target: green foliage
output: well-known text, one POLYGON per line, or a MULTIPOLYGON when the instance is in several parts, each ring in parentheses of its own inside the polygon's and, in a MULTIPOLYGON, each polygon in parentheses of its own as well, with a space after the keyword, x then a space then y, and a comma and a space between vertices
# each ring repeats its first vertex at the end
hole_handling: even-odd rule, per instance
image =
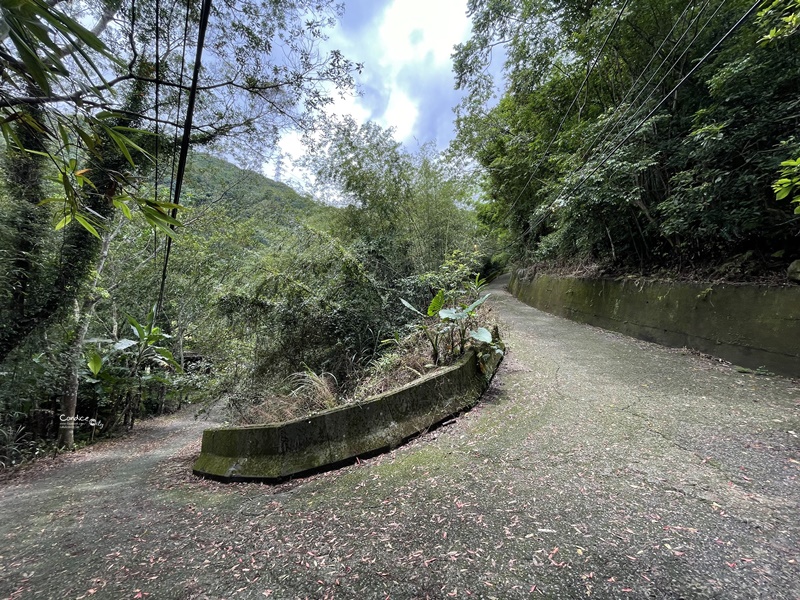
MULTIPOLYGON (((471 336, 480 341, 482 335, 478 330, 477 337, 473 336, 474 332, 470 330, 476 309, 488 299, 489 293, 483 297, 476 300, 469 306, 463 307, 446 308, 439 311, 439 317, 449 327, 451 332, 456 332, 458 336, 458 350, 457 355, 461 355, 464 353, 467 341, 471 336)), ((455 348, 455 343, 451 342, 451 347, 455 348)))
MULTIPOLYGON (((432 316, 437 315, 441 311, 444 306, 445 300, 445 294, 443 289, 440 289, 438 293, 434 297, 431 302, 427 310, 427 316, 432 316)), ((401 299, 406 306, 411 307, 408 303, 401 299)))
MULTIPOLYGON (((440 289, 433 298, 424 313, 416 308, 407 300, 400 298, 401 304, 421 318, 416 327, 423 334, 430 346, 433 365, 438 365, 443 356, 461 356, 465 351, 467 342, 471 339, 479 343, 492 343, 491 333, 484 327, 474 328, 476 311, 488 299, 489 294, 477 297, 485 285, 485 281, 481 280, 479 274, 475 274, 475 278, 463 281, 459 290, 454 286, 448 291, 440 289)), ((450 274, 449 265, 443 265, 440 270, 446 279, 450 274)))
POLYGON ((265 256, 257 266, 253 287, 220 297, 219 308, 237 334, 251 342, 253 373, 256 377, 270 377, 278 380, 295 371, 298 364, 304 364, 314 372, 328 371, 342 383, 363 363, 371 359, 387 327, 381 290, 357 255, 334 238, 322 232, 309 229, 296 230, 271 256, 265 256))
MULTIPOLYGON (((107 2, 74 4, 24 0, 0 5, 0 71, 0 127, 5 139, 0 214, 0 424, 30 427, 29 418, 40 411, 72 410, 77 387, 77 411, 132 425, 135 418, 169 408, 168 394, 179 407, 186 393, 216 382, 213 366, 219 365, 221 376, 234 378, 242 350, 253 350, 249 337, 230 335, 214 306, 235 291, 245 296, 252 291, 243 275, 253 275, 257 266, 274 271, 273 249, 281 243, 285 231, 319 208, 314 202, 281 185, 206 156, 185 187, 194 212, 179 213, 169 194, 174 185, 168 164, 177 151, 171 124, 184 122, 184 104, 173 82, 184 80, 186 63, 174 52, 158 55, 158 48, 187 48, 184 35, 166 22, 185 22, 173 11, 187 9, 186 24, 191 30, 198 16, 191 6, 173 6, 158 15, 150 4, 107 2), (177 242, 162 291, 161 276, 165 236, 177 242), (145 313, 163 291, 164 303, 158 315, 153 310, 144 321, 119 315, 145 313), (172 84, 154 88, 155 79, 172 84)), ((318 45, 342 10, 333 2, 255 3, 243 13, 232 5, 216 5, 205 49, 203 89, 199 90, 192 144, 222 143, 230 135, 233 147, 245 148, 250 164, 260 162, 259 150, 271 152, 281 131, 296 125, 309 133, 319 125, 320 109, 329 103, 332 91, 352 88, 355 65, 337 51, 321 52, 318 45)))
POLYGON ((108 59, 114 57, 101 40, 94 34, 65 13, 41 0, 30 0, 22 2, 4 2, 0 8, 4 25, 4 34, 9 37, 20 59, 20 63, 8 61, 9 67, 14 76, 25 82, 25 86, 39 88, 44 94, 49 94, 54 83, 70 74, 71 70, 64 58, 63 46, 78 48, 87 68, 100 74, 94 60, 83 48, 84 46, 108 59))
POLYGON ((101 355, 94 349, 90 354, 87 364, 93 376, 97 377, 99 373, 102 368, 103 363, 103 359, 101 355))
POLYGON ((759 41, 762 45, 772 43, 782 38, 788 37, 800 30, 800 0, 766 0, 758 14, 758 22, 767 32, 759 41))
POLYGON ((11 468, 19 465, 32 456, 38 454, 38 450, 32 440, 29 432, 27 432, 23 426, 6 426, 0 425, 0 468, 11 468))
POLYGON ((479 290, 476 284, 479 280, 479 274, 475 272, 481 262, 482 254, 480 250, 475 249, 470 252, 466 252, 460 249, 454 249, 435 269, 420 273, 418 277, 419 281, 429 288, 443 290, 448 299, 452 301, 454 295, 460 294, 463 287, 467 287, 475 296, 479 290), (476 276, 473 284, 472 275, 476 276))
POLYGON ((320 191, 330 199, 346 206, 334 218, 335 227, 331 231, 344 240, 357 243, 373 256, 371 267, 382 280, 389 282, 409 275, 437 269, 444 259, 454 251, 467 252, 474 244, 478 233, 473 213, 466 208, 474 192, 470 180, 435 153, 431 145, 422 146, 412 155, 393 138, 393 131, 371 123, 359 126, 353 120, 344 120, 326 137, 325 142, 308 161, 322 187, 320 191))
MULTIPOLYGON (((449 328, 436 321, 429 323, 425 321, 426 315, 419 311, 411 303, 400 297, 401 304, 424 319, 419 325, 419 329, 422 333, 430 345, 431 349, 431 359, 434 365, 438 365, 440 360, 440 341, 449 332, 449 328)), ((444 291, 440 290, 431 302, 427 311, 427 316, 438 316, 439 310, 434 310, 434 306, 441 306, 444 300, 444 291)))
POLYGON ((481 273, 475 273, 474 279, 468 279, 463 282, 466 293, 468 297, 479 297, 482 292, 485 288, 487 284, 486 279, 481 277, 481 273))
POLYGON ((470 337, 479 342, 485 344, 491 344, 493 340, 492 335, 490 331, 484 327, 478 327, 478 328, 470 332, 470 337))
MULTIPOLYGON (((566 3, 557 6, 532 0, 516 3, 477 1, 470 2, 473 37, 455 50, 456 81, 468 93, 458 112, 458 137, 452 149, 476 159, 484 169, 487 203, 478 208, 479 219, 522 260, 548 260, 563 264, 595 264, 617 270, 640 270, 721 264, 731 256, 747 254, 764 265, 779 253, 787 259, 800 254, 800 244, 788 204, 773 202, 774 173, 788 156, 795 158, 800 40, 797 35, 797 0, 765 2, 756 22, 747 21, 712 54, 707 52, 752 5, 738 0, 715 11, 665 0, 629 4, 614 27, 619 6, 566 3), (505 90, 498 103, 490 104, 486 68, 498 43, 505 48, 505 90)), ((792 165, 784 165, 776 193, 793 194, 792 165)))
POLYGON ((132 331, 136 335, 136 340, 122 338, 115 342, 113 348, 124 356, 132 357, 131 373, 137 375, 144 366, 151 365, 163 368, 181 370, 181 366, 176 362, 170 350, 157 345, 172 337, 155 325, 155 307, 148 313, 144 324, 139 323, 134 317, 129 315, 126 317, 132 331))
POLYGON ((187 203, 196 210, 205 211, 217 206, 230 217, 238 221, 254 218, 276 222, 282 225, 290 225, 300 217, 306 218, 320 209, 320 205, 309 198, 300 194, 285 184, 274 181, 254 171, 239 168, 226 161, 202 152, 195 152, 190 155, 185 180, 185 188, 188 193, 187 203))
POLYGON ((781 177, 773 183, 773 189, 777 200, 783 200, 791 197, 791 202, 799 204, 794 209, 794 214, 800 214, 800 158, 792 160, 788 160, 781 163, 781 177))

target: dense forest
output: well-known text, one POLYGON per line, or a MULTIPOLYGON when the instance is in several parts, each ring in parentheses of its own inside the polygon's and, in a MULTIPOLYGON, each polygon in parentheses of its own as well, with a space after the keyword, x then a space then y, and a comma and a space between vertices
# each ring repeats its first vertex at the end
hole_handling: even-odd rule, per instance
POLYGON ((663 0, 592 3, 469 0, 473 36, 453 52, 456 85, 466 93, 456 112, 457 137, 444 154, 428 143, 411 150, 394 138, 393 129, 329 115, 335 95, 353 92, 361 66, 319 45, 342 11, 334 1, 305 1, 202 5, 94 0, 77 7, 30 0, 2 6, 0 239, 0 466, 130 429, 140 418, 177 409, 184 403, 223 398, 238 423, 286 418, 382 390, 381 375, 419 374, 462 351, 482 299, 483 277, 504 267, 510 257, 523 265, 622 273, 649 273, 751 279, 781 272, 799 256, 800 104, 798 2, 676 4, 663 0), (304 166, 316 181, 313 198, 258 174, 284 131, 302 131, 308 148, 304 166))
MULTIPOLYGON (((342 13, 334 2, 253 3, 243 13, 236 4, 202 5, 100 2, 73 7, 34 1, 2 6, 4 24, 2 64, 3 157, 0 184, 0 465, 8 467, 34 456, 132 429, 140 418, 177 409, 184 403, 223 398, 238 421, 282 418, 339 403, 356 394, 357 381, 375 378, 377 366, 390 373, 402 346, 424 341, 419 314, 401 304, 424 309, 439 290, 447 290, 447 304, 475 299, 481 281, 475 278, 469 292, 460 287, 488 261, 487 234, 474 217, 475 186, 426 144, 411 153, 393 138, 392 130, 328 116, 325 110, 336 94, 351 92, 359 67, 335 51, 321 51, 324 32, 342 13), (318 193, 314 199, 257 173, 273 154, 278 137, 289 129, 302 131, 311 141, 305 167, 316 176, 318 193), (231 159, 256 170, 235 167, 231 159)), ((415 371, 433 368, 445 356, 436 354, 415 371)), ((443 339, 431 351, 453 350, 443 339)), ((453 323, 435 326, 454 331, 453 323)))
POLYGON ((455 50, 454 65, 458 85, 468 93, 458 110, 458 149, 474 158, 486 173, 485 193, 491 202, 480 211, 484 221, 506 231, 507 243, 526 264, 628 273, 669 272, 673 274, 753 279, 777 270, 783 278, 788 263, 800 257, 800 219, 790 200, 797 202, 800 149, 800 46, 797 2, 710 1, 694 3, 648 0, 597 3, 470 0, 473 36, 455 50), (501 82, 490 77, 499 56, 504 58, 501 82))
MULTIPOLYGON (((65 302, 53 316, 16 345, 3 362, 2 402, 4 459, 9 464, 52 446, 49 441, 60 432, 56 445, 71 445, 58 421, 65 412, 66 393, 74 394, 76 422, 73 443, 133 428, 136 419, 177 409, 182 403, 224 398, 237 419, 284 418, 344 401, 379 356, 390 369, 387 341, 404 337, 415 314, 402 308, 401 298, 424 308, 437 288, 453 289, 480 267, 483 255, 472 247, 480 235, 472 212, 461 205, 470 190, 423 148, 415 157, 404 152, 388 133, 370 126, 349 130, 330 142, 343 151, 343 144, 356 144, 363 156, 371 152, 375 162, 349 166, 339 162, 332 147, 318 158, 318 168, 333 171, 354 200, 343 209, 315 201, 263 176, 202 153, 191 154, 186 173, 182 226, 176 230, 168 266, 164 272, 164 240, 142 216, 133 212, 129 220, 120 210, 101 231, 102 242, 97 262, 87 271, 79 299, 65 302), (391 171, 397 188, 388 191, 384 177, 391 171), (332 388, 321 396, 311 387, 315 382, 332 388), (164 283, 162 306, 156 305, 164 283)), ((46 272, 57 271, 63 231, 46 228, 40 257, 43 272, 32 285, 47 286, 46 272)), ((1 207, 8 216, 18 208, 5 193, 1 207)), ((13 235, 3 238, 7 255, 13 235)))

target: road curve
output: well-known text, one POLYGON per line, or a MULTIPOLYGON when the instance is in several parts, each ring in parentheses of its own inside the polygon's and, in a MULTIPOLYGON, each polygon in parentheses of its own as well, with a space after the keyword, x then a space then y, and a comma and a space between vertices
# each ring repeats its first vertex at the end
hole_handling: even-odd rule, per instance
POLYGON ((135 436, 47 463, 0 486, 0 598, 281 598, 663 598, 800 599, 799 421, 800 389, 792 380, 739 373, 710 359, 657 346, 548 315, 521 304, 502 289, 502 281, 492 285, 492 307, 510 351, 483 402, 476 409, 390 453, 337 470, 278 485, 222 484, 193 478, 189 472, 204 425, 185 415, 149 422, 135 436))

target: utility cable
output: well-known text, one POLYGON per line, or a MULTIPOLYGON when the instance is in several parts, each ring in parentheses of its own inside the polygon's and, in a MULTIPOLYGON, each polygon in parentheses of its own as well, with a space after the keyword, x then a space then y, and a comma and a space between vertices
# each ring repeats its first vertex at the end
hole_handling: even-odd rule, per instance
POLYGON ((693 67, 653 108, 608 154, 594 168, 588 175, 584 176, 578 184, 573 187, 567 192, 562 192, 551 205, 552 208, 563 196, 569 196, 573 194, 617 152, 659 109, 699 68, 719 47, 722 43, 736 31, 756 10, 762 2, 762 0, 757 0, 738 21, 731 27, 693 67))
MULTIPOLYGON (((599 138, 605 134, 609 128, 613 129, 622 119, 644 90, 650 83, 657 73, 664 65, 699 17, 708 5, 711 0, 707 0, 692 21, 678 39, 653 73, 621 115, 615 116, 616 120, 610 119, 603 128, 594 138, 587 148, 594 148, 599 138)), ((673 33, 678 25, 689 10, 695 4, 694 0, 690 0, 682 12, 673 24, 671 29, 666 35, 659 46, 654 52, 647 63, 631 86, 623 97, 617 104, 619 106, 625 105, 626 100, 632 93, 673 33)), ((604 138, 603 143, 608 139, 604 138)))
MULTIPOLYGON (((680 43, 708 6, 711 0, 706 0, 703 5, 667 54, 628 106, 617 119, 616 122, 609 122, 595 137, 589 147, 590 149, 595 147, 597 140, 601 135, 607 134, 599 146, 605 145, 609 137, 609 125, 612 130, 625 116, 660 70, 672 55, 680 43)), ((631 94, 649 66, 655 59, 683 17, 692 5, 691 1, 675 21, 670 31, 665 37, 661 44, 654 52, 640 75, 628 90, 623 98, 622 103, 631 94)), ((666 74, 651 91, 642 104, 651 97, 673 69, 698 38, 700 33, 704 30, 722 5, 721 3, 714 13, 687 45, 682 54, 668 70, 666 74)), ((536 227, 543 222, 547 215, 546 209, 535 223, 529 224, 528 231, 536 227)), ((639 108, 626 121, 622 129, 640 112, 639 108)), ((513 209, 519 197, 519 195, 509 210, 513 209)), ((554 201, 548 208, 554 207, 554 201)))
MULTIPOLYGON (((189 17, 190 13, 188 3, 185 9, 183 34, 181 56, 181 63, 178 80, 178 94, 176 106, 176 120, 181 110, 184 87, 184 78, 186 62, 186 50, 188 43, 188 39, 189 17)), ((174 150, 178 148, 179 140, 179 130, 177 126, 174 129, 172 146, 173 146, 170 172, 169 195, 169 200, 172 201, 175 187, 176 168, 177 162, 174 150)), ((164 247, 164 263, 168 260, 167 248, 170 243, 170 236, 165 236, 164 247)), ((163 300, 163 292, 159 291, 159 309, 163 300)), ((162 265, 162 280, 166 271, 166 264, 162 265)))
MULTIPOLYGON (((743 17, 725 34, 714 45, 677 84, 664 96, 650 113, 620 142, 606 155, 598 165, 576 185, 567 192, 562 191, 557 196, 545 209, 535 223, 528 224, 527 232, 541 224, 547 216, 547 211, 555 206, 564 198, 578 191, 584 183, 608 161, 612 156, 645 123, 652 117, 655 113, 699 67, 752 13, 755 9, 751 7, 743 17)), ((645 99, 644 103, 649 99, 681 59, 696 40, 699 35, 707 26, 722 6, 722 3, 706 22, 681 55, 657 85, 645 99)), ((625 122, 623 129, 627 126, 634 117, 641 112, 644 104, 625 122)), ((606 143, 607 137, 601 145, 606 143)), ((758 1, 754 6, 758 6, 758 1)))
MULTIPOLYGON (((203 0, 198 28, 198 36, 195 60, 187 104, 186 116, 177 169, 173 202, 176 206, 171 212, 171 217, 175 220, 180 202, 181 189, 190 145, 194 110, 201 67, 203 50, 212 2, 212 0, 203 0)), ((155 314, 158 315, 162 310, 168 265, 172 244, 172 237, 168 236, 160 287, 159 296, 155 314)), ((170 230, 175 231, 174 225, 170 224, 170 230)))
MULTIPOLYGON (((181 65, 179 75, 179 81, 177 105, 177 112, 179 115, 182 102, 182 98, 184 87, 183 85, 186 61, 185 59, 188 36, 189 14, 189 7, 187 3, 185 15, 181 57, 181 65)), ((175 180, 176 161, 173 154, 172 168, 170 178, 170 190, 174 190, 175 180)), ((178 145, 178 129, 175 128, 173 140, 173 145, 176 149, 178 145)))
MULTIPOLYGON (((160 87, 160 63, 161 59, 160 54, 160 0, 155 0, 155 62, 154 66, 155 72, 155 87, 154 91, 155 99, 155 133, 154 137, 155 141, 154 156, 154 202, 158 206, 159 182, 159 152, 160 148, 159 129, 160 87)), ((157 253, 158 247, 158 231, 154 229, 153 235, 154 253, 154 257, 157 253)))
POLYGON ((625 10, 631 0, 625 0, 605 38, 598 52, 591 63, 583 80, 568 109, 565 112, 560 122, 556 131, 539 160, 532 170, 530 176, 517 196, 508 209, 507 214, 510 214, 530 184, 539 168, 544 161, 550 149, 557 138, 564 124, 581 93, 595 67, 600 59, 613 32, 620 21, 625 10))
MULTIPOLYGON (((726 2, 723 0, 714 11, 689 42, 680 55, 642 101, 638 108, 629 116, 625 119, 625 116, 647 87, 661 68, 666 63, 666 58, 656 70, 645 85, 639 92, 632 102, 622 113, 616 123, 612 126, 611 131, 624 119, 625 121, 620 128, 622 132, 641 112, 645 107, 648 101, 657 91, 699 38, 702 33, 714 19, 726 2)), ((710 0, 707 0, 705 4, 692 22, 687 28, 686 32, 693 26, 702 12, 708 4, 710 0)), ((603 147, 613 135, 610 130, 605 136, 598 146, 603 147)), ((673 48, 674 51, 680 41, 680 39, 673 48)))

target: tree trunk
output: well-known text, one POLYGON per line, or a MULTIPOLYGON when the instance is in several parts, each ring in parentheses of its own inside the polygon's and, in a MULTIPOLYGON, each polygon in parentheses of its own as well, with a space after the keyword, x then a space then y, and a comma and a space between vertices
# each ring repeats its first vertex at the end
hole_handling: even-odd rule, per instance
MULTIPOLYGON (((48 233, 49 211, 39 203, 45 197, 42 190, 44 157, 26 150, 41 152, 45 150, 41 136, 27 121, 21 119, 13 126, 17 137, 25 149, 20 149, 11 143, 6 147, 5 170, 5 183, 9 198, 16 208, 11 214, 15 238, 13 242, 13 266, 9 272, 9 297, 10 303, 7 307, 12 324, 26 319, 31 310, 30 288, 40 273, 41 260, 39 255, 43 246, 43 238, 48 233)), ((42 121, 42 110, 38 107, 29 107, 24 112, 32 122, 42 121)), ((2 351, 0 359, 4 359, 8 352, 2 351)))
POLYGON ((108 256, 111 241, 119 231, 118 227, 113 231, 104 236, 99 259, 95 272, 95 278, 91 287, 86 296, 80 304, 75 300, 75 314, 76 326, 75 335, 68 349, 67 362, 67 383, 62 408, 62 412, 59 416, 60 425, 57 446, 63 446, 69 448, 74 447, 74 419, 76 415, 79 384, 79 371, 83 354, 83 348, 94 308, 99 300, 96 291, 108 256))
POLYGON ((74 447, 74 420, 76 416, 78 390, 79 386, 79 373, 82 351, 91 316, 91 309, 95 306, 93 301, 89 307, 80 307, 76 300, 76 331, 68 351, 68 366, 67 383, 61 413, 59 417, 60 425, 57 446, 70 448, 74 447))
POLYGON ((130 421, 134 393, 130 387, 126 393, 124 409, 123 410, 123 428, 128 429, 130 421))
POLYGON ((162 384, 159 386, 158 395, 159 409, 158 414, 163 416, 164 412, 166 399, 166 386, 162 384))
MULTIPOLYGON (((16 152, 10 148, 5 178, 13 201, 17 203, 30 231, 24 228, 18 234, 10 312, 13 319, 0 329, 0 363, 38 327, 45 323, 72 300, 80 298, 88 275, 100 252, 100 241, 79 224, 73 223, 64 229, 60 253, 60 267, 52 280, 44 281, 35 261, 30 261, 30 252, 39 248, 48 229, 49 215, 47 208, 39 205, 44 196, 42 189, 44 173, 42 167, 44 158, 25 152, 16 152), (36 282, 42 291, 34 297, 27 293, 36 282)), ((86 194, 84 200, 85 208, 104 219, 109 218, 114 212, 112 200, 119 191, 119 184, 115 178, 128 167, 127 158, 110 144, 109 149, 97 169, 98 175, 92 178, 98 191, 86 194)), ((123 108, 134 116, 143 110, 145 82, 137 82, 129 92, 123 108)), ((26 148, 44 151, 44 136, 24 123, 17 133, 26 148)), ((116 126, 135 127, 140 123, 138 117, 127 116, 116 119, 116 126)), ((40 111, 32 115, 37 122, 44 116, 40 111)), ((29 112, 40 110, 34 107, 29 112)))

